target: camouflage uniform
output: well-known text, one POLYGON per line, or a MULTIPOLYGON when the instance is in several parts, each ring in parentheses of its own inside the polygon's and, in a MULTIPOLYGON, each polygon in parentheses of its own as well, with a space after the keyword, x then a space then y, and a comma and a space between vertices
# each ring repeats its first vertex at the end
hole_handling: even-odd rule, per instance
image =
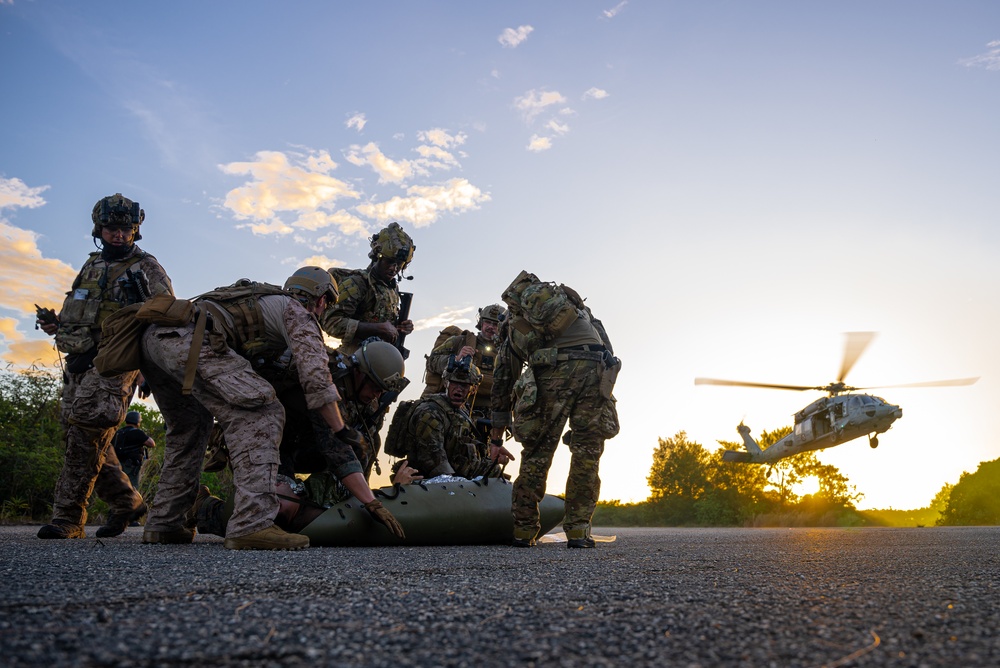
MULTIPOLYGON (((143 336, 143 370, 167 424, 164 462, 155 503, 146 526, 146 532, 169 532, 181 529, 196 497, 203 459, 215 416, 225 430, 235 487, 233 512, 227 526, 227 538, 238 538, 272 526, 279 507, 275 491, 284 413, 273 387, 252 368, 250 362, 234 350, 232 317, 216 304, 212 315, 225 321, 215 323, 199 353, 197 373, 190 396, 182 394, 181 388, 195 325, 191 324, 181 327, 150 326, 143 336)), ((326 350, 315 318, 292 296, 266 295, 256 298, 263 318, 263 334, 269 351, 290 349, 307 407, 314 410, 339 398, 331 381, 326 350)))
POLYGON ((321 327, 325 332, 341 341, 340 351, 348 355, 353 353, 360 345, 364 338, 357 335, 359 323, 397 322, 400 310, 400 296, 396 279, 385 282, 375 277, 372 272, 373 266, 366 269, 351 273, 338 282, 340 295, 336 303, 327 309, 320 318, 321 327))
POLYGON ((64 464, 55 487, 53 507, 53 521, 82 527, 86 522, 89 497, 94 491, 108 504, 110 513, 127 513, 141 505, 142 499, 123 472, 111 444, 116 429, 122 421, 137 385, 138 372, 132 372, 109 378, 101 377, 91 363, 101 336, 101 325, 106 318, 131 300, 117 280, 127 269, 144 271, 151 294, 173 294, 170 279, 155 257, 134 246, 119 259, 104 259, 101 252, 92 253, 78 274, 59 314, 60 323, 56 338, 57 347, 67 355, 62 387, 60 421, 63 428, 66 447, 64 464))
MULTIPOLYGON (((489 417, 493 384, 493 375, 497 352, 497 346, 495 342, 488 339, 481 333, 475 333, 467 330, 449 337, 442 343, 434 348, 428 357, 426 367, 427 371, 439 376, 444 373, 450 357, 457 354, 474 336, 473 346, 476 350, 473 361, 484 377, 476 392, 472 407, 473 414, 489 417)), ((428 396, 440 390, 428 385, 421 396, 428 396)))
POLYGON ((428 479, 441 475, 452 475, 471 477, 481 474, 490 456, 485 445, 475 440, 473 423, 463 408, 454 408, 444 394, 434 394, 418 400, 412 411, 407 427, 407 439, 408 447, 406 457, 410 466, 418 470, 419 474, 428 479))
POLYGON ((534 539, 540 528, 538 504, 544 495, 549 468, 567 421, 571 430, 568 443, 572 455, 565 493, 566 510, 563 527, 569 539, 589 538, 592 517, 600 492, 599 462, 604 450, 604 442, 618 433, 619 425, 615 403, 608 388, 606 397, 601 387, 609 352, 603 329, 586 308, 579 308, 576 319, 564 332, 549 341, 525 323, 512 309, 512 316, 501 328, 501 344, 495 371, 492 398, 494 427, 511 427, 515 438, 523 446, 519 474, 514 483, 512 505, 515 539, 534 539))

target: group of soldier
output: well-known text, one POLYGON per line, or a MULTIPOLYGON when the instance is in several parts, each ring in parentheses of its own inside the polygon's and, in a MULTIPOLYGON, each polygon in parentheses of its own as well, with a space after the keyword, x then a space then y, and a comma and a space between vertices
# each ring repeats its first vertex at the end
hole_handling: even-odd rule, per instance
MULTIPOLYGON (((95 491, 110 509, 96 536, 111 538, 148 513, 141 541, 156 544, 190 544, 196 531, 221 535, 228 549, 300 549, 310 543, 299 531, 327 507, 352 496, 389 532, 402 539, 405 531, 368 486, 372 469, 379 470, 380 433, 388 407, 405 387, 403 341, 414 325, 402 309, 397 280, 413 258, 414 242, 396 222, 371 237, 370 265, 362 271, 300 267, 281 287, 244 280, 189 300, 175 299, 169 277, 154 257, 135 246, 145 214, 136 202, 117 194, 98 200, 92 212, 95 245, 57 315, 40 311, 38 323, 65 356, 61 408, 67 455, 55 489, 52 521, 37 532, 40 538, 83 538, 89 498, 95 491), (167 426, 163 464, 153 506, 148 508, 109 445, 135 393, 153 396, 167 426), (136 368, 103 364, 115 327, 127 317, 141 320, 136 368), (200 480, 210 442, 232 470, 234 493, 230 504, 212 496, 200 480), (326 347, 323 332, 341 341, 337 350, 326 347)), ((542 282, 523 271, 503 294, 504 303, 480 308, 476 332, 446 328, 426 359, 426 388, 419 399, 401 403, 389 428, 385 452, 400 458, 392 472, 396 485, 441 476, 500 476, 514 456, 503 444, 509 433, 522 445, 520 470, 513 487, 514 547, 533 547, 540 529, 538 507, 560 435, 572 451, 564 523, 569 547, 594 547, 589 528, 601 486, 597 468, 606 440, 619 431, 612 387, 619 365, 603 326, 571 289, 542 282)))

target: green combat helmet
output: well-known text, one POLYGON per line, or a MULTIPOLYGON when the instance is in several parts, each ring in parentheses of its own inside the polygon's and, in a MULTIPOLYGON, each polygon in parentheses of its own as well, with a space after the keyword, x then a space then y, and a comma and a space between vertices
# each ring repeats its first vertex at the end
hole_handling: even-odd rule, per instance
POLYGON ((287 279, 283 287, 287 291, 305 296, 311 300, 317 300, 325 294, 329 305, 337 302, 339 295, 339 291, 336 281, 328 271, 319 267, 307 266, 298 269, 287 279))
POLYGON ((359 349, 351 356, 352 360, 361 371, 385 392, 400 392, 409 384, 409 380, 404 377, 404 361, 402 355, 396 347, 389 343, 373 337, 364 341, 359 349))
POLYGON ((400 271, 406 268, 412 260, 415 248, 412 239, 397 222, 392 222, 385 228, 371 237, 371 250, 368 257, 376 261, 382 257, 393 259, 400 263, 400 271))
POLYGON ((101 228, 106 226, 113 227, 132 227, 135 241, 142 238, 138 228, 144 220, 144 211, 140 208, 139 203, 126 198, 120 192, 111 196, 104 197, 95 204, 92 211, 92 221, 94 225, 92 232, 92 236, 97 239, 101 238, 101 228))
POLYGON ((478 310, 479 318, 476 327, 481 330, 483 320, 490 320, 498 322, 504 321, 507 311, 501 304, 492 304, 478 310))
POLYGON ((470 385, 475 387, 481 383, 483 376, 480 370, 473 362, 471 356, 465 356, 460 360, 456 360, 453 354, 449 359, 448 365, 441 377, 446 382, 455 382, 470 385))

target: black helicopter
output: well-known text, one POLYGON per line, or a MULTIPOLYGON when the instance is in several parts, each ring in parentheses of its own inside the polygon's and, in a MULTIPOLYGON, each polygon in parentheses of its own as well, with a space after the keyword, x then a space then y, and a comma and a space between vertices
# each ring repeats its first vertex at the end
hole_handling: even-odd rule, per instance
POLYGON ((794 427, 790 434, 763 450, 752 437, 750 428, 741 422, 737 429, 743 439, 746 451, 727 451, 723 453, 723 461, 739 463, 773 463, 781 459, 803 452, 828 448, 868 434, 870 448, 878 447, 878 435, 888 430, 894 422, 902 417, 902 409, 877 396, 856 392, 867 389, 956 386, 971 385, 979 379, 972 378, 861 388, 845 385, 844 378, 875 336, 873 332, 852 332, 846 334, 846 345, 841 369, 836 382, 823 386, 806 386, 771 384, 703 378, 695 378, 695 385, 719 385, 791 390, 797 391, 816 390, 827 392, 827 396, 816 400, 794 414, 794 427))

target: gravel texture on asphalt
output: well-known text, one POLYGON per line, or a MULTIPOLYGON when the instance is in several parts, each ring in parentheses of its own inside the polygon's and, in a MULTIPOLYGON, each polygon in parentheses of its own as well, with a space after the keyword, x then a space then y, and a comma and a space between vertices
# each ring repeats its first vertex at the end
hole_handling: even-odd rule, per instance
POLYGON ((617 540, 590 550, 568 550, 563 543, 544 543, 530 550, 506 547, 318 548, 295 552, 226 551, 217 537, 199 536, 188 546, 141 545, 141 527, 112 540, 92 538, 59 541, 36 539, 37 526, 0 527, 0 664, 10 666, 163 666, 167 665, 270 666, 438 666, 522 665, 555 666, 1000 666, 1000 528, 828 529, 597 529, 596 534, 617 534, 617 540))

